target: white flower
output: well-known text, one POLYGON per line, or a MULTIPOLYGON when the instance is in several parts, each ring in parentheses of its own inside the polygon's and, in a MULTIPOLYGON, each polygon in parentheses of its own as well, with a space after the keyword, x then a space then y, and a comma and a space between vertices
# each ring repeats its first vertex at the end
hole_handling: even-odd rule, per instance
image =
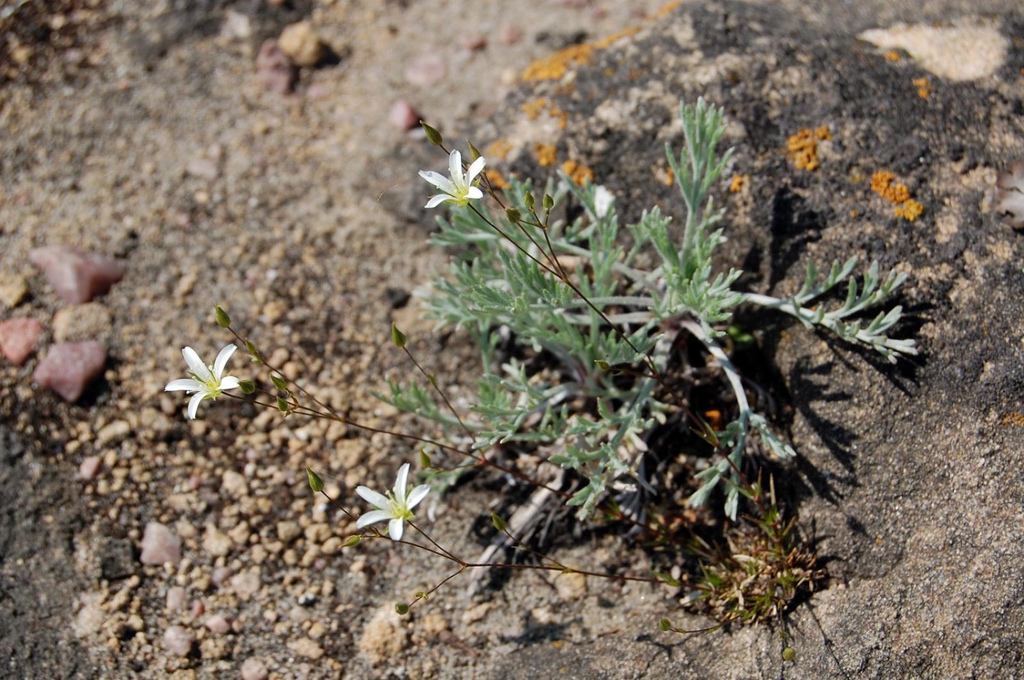
POLYGON ((419 175, 442 192, 430 198, 425 208, 433 208, 442 203, 449 202, 461 206, 467 205, 470 200, 483 198, 483 192, 472 184, 485 165, 485 160, 482 156, 477 158, 470 166, 467 173, 463 173, 461 152, 454 150, 450 153, 449 165, 450 179, 432 171, 420 171, 419 175))
POLYGON ((188 346, 181 351, 184 358, 189 367, 190 378, 174 380, 167 384, 164 391, 185 391, 189 394, 193 394, 188 406, 188 415, 189 419, 195 419, 199 403, 205 399, 216 399, 223 391, 239 387, 239 380, 232 376, 223 376, 228 361, 237 348, 233 343, 222 348, 212 366, 205 365, 194 350, 188 346))
POLYGON ((614 201, 614 197, 608 189, 603 186, 597 186, 594 195, 594 207, 597 219, 602 218, 607 215, 614 201))
POLYGON ((356 493, 376 509, 360 516, 357 521, 357 528, 362 529, 369 525, 388 520, 388 532, 391 539, 395 541, 401 540, 404 530, 404 522, 413 518, 412 508, 421 502, 430 490, 429 485, 419 485, 407 493, 407 486, 410 464, 406 463, 400 468, 393 491, 389 491, 386 496, 376 492, 364 486, 357 486, 356 493))

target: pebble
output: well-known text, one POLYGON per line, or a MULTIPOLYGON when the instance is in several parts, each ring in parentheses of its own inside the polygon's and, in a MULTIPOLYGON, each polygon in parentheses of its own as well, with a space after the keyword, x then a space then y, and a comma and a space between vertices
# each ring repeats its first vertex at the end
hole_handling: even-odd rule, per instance
POLYGON ((260 589, 261 581, 261 571, 259 567, 254 567, 249 570, 238 574, 230 578, 230 586, 234 593, 244 600, 248 600, 260 589))
POLYGON ((99 430, 96 435, 96 440, 99 445, 106 446, 117 443, 123 440, 131 434, 131 427, 128 422, 121 420, 116 420, 106 425, 99 430))
POLYGON ((184 587, 178 586, 174 586, 168 589, 166 596, 165 606, 168 611, 174 612, 182 610, 186 604, 187 596, 187 592, 184 587))
POLYGON ((248 494, 248 482, 243 474, 231 470, 226 470, 222 476, 222 488, 235 498, 240 498, 248 494))
POLYGON ((387 604, 380 607, 366 627, 358 643, 359 650, 367 656, 372 664, 377 665, 391 659, 397 658, 406 644, 407 633, 399 615, 395 612, 393 604, 387 604))
POLYGON ((241 680, 267 680, 268 676, 268 672, 265 666, 261 660, 254 658, 248 658, 242 664, 240 670, 241 680))
POLYGON ((216 526, 208 523, 203 540, 203 548, 206 553, 214 557, 226 556, 230 551, 232 547, 232 540, 228 535, 218 530, 216 526))
POLYGON ((482 620, 493 606, 492 602, 483 602, 464 611, 461 617, 462 623, 468 625, 482 620))
POLYGON ((389 110, 388 117, 389 123, 395 128, 402 131, 407 131, 415 128, 419 125, 420 116, 412 106, 406 100, 399 100, 394 103, 389 110))
POLYGON ((289 520, 287 521, 282 521, 277 523, 276 528, 279 540, 285 543, 289 543, 302 534, 302 529, 298 522, 289 520))
POLYGON ((192 617, 197 619, 204 614, 205 610, 205 605, 202 600, 196 599, 191 603, 190 612, 192 617))
POLYGON ((125 268, 123 263, 100 254, 84 252, 74 248, 61 246, 50 246, 31 250, 28 259, 41 270, 57 294, 68 303, 77 304, 89 302, 94 298, 105 293, 124 276, 125 268))
POLYGON ((230 40, 238 39, 243 40, 250 38, 252 35, 252 27, 251 22, 248 16, 232 9, 225 10, 225 17, 220 32, 221 37, 230 40))
POLYGON ((230 631, 230 624, 222 615, 212 615, 205 623, 206 627, 212 632, 219 635, 223 635, 230 631))
POLYGON ((522 36, 522 32, 516 25, 507 23, 499 27, 499 36, 503 43, 507 45, 512 45, 518 42, 522 36))
POLYGON ((280 50, 291 59, 294 64, 300 67, 315 67, 324 59, 326 52, 323 44, 309 21, 301 21, 284 27, 278 39, 278 45, 280 50))
POLYGON ((202 157, 194 157, 187 162, 185 170, 188 175, 199 178, 209 180, 213 180, 217 178, 219 174, 217 163, 210 159, 202 157))
POLYGON ((436 55, 424 55, 410 60, 406 65, 404 73, 407 82, 415 86, 426 87, 435 85, 443 81, 447 74, 447 68, 442 58, 436 55))
POLYGON ((227 567, 219 567, 212 572, 212 580, 213 584, 219 587, 232 575, 232 570, 227 567))
POLYGON ((313 640, 307 637, 298 639, 293 642, 288 643, 287 647, 298 655, 315 660, 320 659, 324 654, 323 648, 313 640))
POLYGON ((585 596, 587 591, 586 580, 584 574, 572 573, 566 573, 557 575, 554 583, 558 596, 564 601, 572 601, 577 600, 585 596))
POLYGON ((166 630, 163 637, 165 647, 173 654, 183 657, 187 656, 190 652, 195 639, 192 633, 183 627, 178 625, 173 625, 166 630))
POLYGON ((52 390, 68 402, 74 402, 83 394, 87 385, 101 373, 106 363, 107 353, 102 345, 94 341, 82 342, 59 343, 51 346, 47 354, 34 371, 33 377, 42 386, 52 390))
POLYGON ((19 275, 7 272, 0 273, 0 303, 10 309, 12 309, 20 304, 28 292, 28 287, 25 278, 19 275))
POLYGON ((480 34, 463 37, 459 41, 460 45, 465 49, 472 51, 482 50, 486 47, 487 41, 486 36, 480 34))
POLYGON ((102 460, 100 456, 88 456, 83 459, 79 467, 78 478, 84 481, 91 481, 96 475, 99 469, 102 460))
POLYGON ((289 59, 274 40, 267 40, 262 45, 256 58, 256 78, 265 90, 282 95, 293 93, 297 78, 297 71, 289 59))
POLYGON ((44 327, 39 321, 29 318, 12 318, 0 323, 0 350, 9 361, 17 366, 22 366, 31 354, 44 327))
POLYGON ((152 565, 160 565, 169 562, 176 566, 181 560, 181 540, 171 532, 169 528, 162 524, 152 521, 146 524, 142 540, 140 560, 143 564, 152 565))

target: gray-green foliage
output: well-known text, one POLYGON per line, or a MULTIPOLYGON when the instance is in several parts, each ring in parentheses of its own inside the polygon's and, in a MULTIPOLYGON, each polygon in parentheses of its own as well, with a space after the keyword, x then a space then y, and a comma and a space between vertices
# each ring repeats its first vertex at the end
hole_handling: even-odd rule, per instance
MULTIPOLYGON (((697 475, 703 484, 690 500, 695 506, 704 503, 720 480, 727 479, 726 512, 735 518, 739 498, 736 472, 754 439, 780 458, 794 453, 748 404, 741 381, 718 341, 738 304, 753 303, 794 315, 805 325, 825 327, 847 341, 872 348, 893 362, 899 354, 915 354, 914 341, 890 339, 884 334, 900 319, 900 307, 881 313, 865 326, 849 317, 878 304, 906 278, 891 272, 882 282, 874 262, 860 287, 852 276, 857 258, 832 266, 825 277, 809 262, 805 284, 795 296, 783 299, 733 290, 740 270, 718 271, 713 260, 716 247, 725 240, 711 195, 732 152, 715 153, 725 128, 722 111, 699 100, 695 107, 680 106, 685 141, 678 155, 666 148, 683 200, 685 218, 681 234, 657 207, 644 212, 636 224, 626 225, 633 242, 627 250, 612 199, 605 189, 591 185, 577 187, 565 177, 552 192, 555 204, 573 197, 585 210, 572 222, 550 221, 534 212, 531 186, 514 180, 503 201, 507 210, 490 212, 472 205, 454 209, 449 220, 441 219, 435 242, 458 253, 448 273, 423 295, 429 315, 442 324, 469 330, 482 351, 483 372, 473 402, 475 416, 463 417, 479 450, 498 444, 535 444, 555 451, 549 462, 577 472, 589 481, 571 500, 585 518, 616 480, 635 473, 645 447, 644 435, 674 405, 658 401, 657 376, 664 369, 675 329, 684 328, 703 342, 722 368, 735 394, 739 416, 716 435, 725 457, 697 475), (502 333, 510 333, 518 344, 554 357, 558 367, 531 374, 515 359, 497 368, 493 359, 502 333), (846 302, 835 309, 807 306, 847 280, 846 302), (609 367, 629 365, 637 376, 624 390, 609 367), (654 266, 642 267, 653 251, 657 256, 654 266)), ((453 437, 463 436, 458 421, 436 403, 431 392, 414 384, 392 384, 389 402, 444 424, 453 437)))

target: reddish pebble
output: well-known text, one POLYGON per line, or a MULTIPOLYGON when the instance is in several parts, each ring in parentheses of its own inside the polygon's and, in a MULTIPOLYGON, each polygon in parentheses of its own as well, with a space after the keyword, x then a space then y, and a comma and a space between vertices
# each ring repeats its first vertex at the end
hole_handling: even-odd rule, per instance
POLYGON ((226 633, 230 630, 230 625, 224 617, 219 615, 213 615, 205 623, 206 627, 212 632, 216 634, 222 635, 226 633))
POLYGON ((160 565, 169 562, 177 566, 181 559, 181 539, 173 534, 168 527, 160 523, 151 521, 146 525, 142 539, 140 560, 143 564, 152 565, 160 565))
POLYGON ((447 74, 447 69, 445 63, 438 55, 424 55, 411 60, 406 66, 404 73, 406 79, 410 84, 423 87, 435 85, 444 80, 447 74))
POLYGON ((205 605, 202 601, 197 599, 192 602, 190 611, 193 617, 197 618, 203 615, 205 611, 205 605))
POLYGON ((520 29, 515 24, 503 24, 499 29, 499 36, 503 43, 507 45, 512 45, 516 43, 521 39, 522 33, 520 29))
POLYGON ((417 127, 420 119, 419 115, 411 105, 407 101, 399 100, 392 105, 389 111, 388 116, 389 123, 395 128, 402 131, 407 131, 417 127))
POLYGON ((34 371, 33 377, 41 385, 54 391, 68 402, 75 402, 83 393, 87 385, 102 372, 107 356, 106 350, 100 343, 93 341, 59 343, 51 346, 47 354, 34 371))
POLYGON ((266 90, 283 95, 293 92, 297 77, 297 70, 287 56, 280 49, 275 40, 267 40, 262 45, 256 59, 256 73, 257 79, 266 90))
POLYGON ((183 627, 175 625, 168 628, 165 632, 163 639, 165 647, 172 653, 178 656, 184 657, 190 653, 195 639, 192 633, 183 627))
POLYGON ((81 461, 78 474, 79 478, 85 481, 90 481, 94 478, 98 471, 100 466, 101 460, 100 456, 88 456, 81 461))
POLYGON ((472 51, 482 50, 487 45, 487 40, 485 36, 481 34, 481 35, 468 36, 460 39, 460 45, 465 49, 472 51))
POLYGON ((29 254, 29 260, 41 270, 57 294, 66 301, 73 304, 80 304, 88 302, 94 298, 105 293, 124 276, 125 268, 123 264, 112 258, 97 254, 84 252, 74 248, 59 246, 51 246, 33 249, 29 254))
POLYGON ((13 318, 0 323, 0 349, 10 362, 17 366, 21 366, 26 361, 33 351, 37 340, 43 329, 42 325, 38 320, 27 318, 13 318))

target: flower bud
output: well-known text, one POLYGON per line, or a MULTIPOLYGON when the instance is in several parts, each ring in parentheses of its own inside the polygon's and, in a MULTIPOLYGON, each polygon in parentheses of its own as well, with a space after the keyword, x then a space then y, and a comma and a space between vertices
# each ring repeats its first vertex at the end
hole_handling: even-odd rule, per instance
POLYGON ((477 159, 482 155, 478 149, 470 142, 467 141, 470 153, 471 162, 477 159))
POLYGON ((490 517, 493 525, 498 532, 504 533, 507 528, 507 524, 505 520, 496 514, 492 513, 490 517))
POLYGON ((243 394, 249 395, 254 393, 256 389, 255 384, 250 380, 240 380, 239 383, 239 387, 243 394))
POLYGON ((796 656, 796 651, 793 647, 788 647, 783 650, 782 655, 783 659, 790 662, 794 661, 796 656))
POLYGON ((554 205, 554 201, 551 195, 546 193, 543 198, 543 206, 545 210, 550 211, 554 205))
POLYGON ((659 622, 658 626, 661 631, 664 632, 671 630, 672 626, 670 620, 666 618, 662 618, 659 622))
POLYGON ((506 211, 506 215, 509 222, 513 224, 517 224, 520 222, 521 216, 520 211, 515 208, 508 208, 506 211))
POLYGON ((287 384, 286 380, 281 376, 277 374, 271 374, 271 379, 276 389, 277 389, 283 392, 288 392, 287 384))
POLYGON ((419 456, 420 460, 420 464, 423 469, 430 469, 432 466, 432 462, 430 457, 425 451, 421 450, 419 456))
POLYGON ((219 306, 215 306, 215 315, 216 321, 219 326, 223 328, 230 328, 231 322, 229 315, 219 306))
POLYGON ((423 129, 429 142, 436 146, 443 146, 443 138, 440 132, 422 120, 419 120, 420 124, 423 129))
POLYGON ((405 616, 409 611, 409 605, 405 603, 396 603, 395 607, 395 611, 400 615, 405 616))
POLYGON ((322 478, 310 468, 307 466, 307 477, 310 488, 315 493, 323 492, 324 486, 322 478))
POLYGON ((361 540, 361 536, 357 535, 353 535, 348 538, 343 542, 342 547, 345 548, 349 547, 353 547, 358 544, 361 540))
POLYGON ((406 345, 406 336, 398 328, 396 324, 392 323, 391 330, 391 335, 393 343, 397 348, 404 348, 406 345))
POLYGON ((524 202, 527 208, 532 211, 535 206, 535 200, 532 192, 527 191, 524 196, 524 202))
POLYGON ((287 415, 291 413, 291 407, 285 399, 278 397, 276 401, 276 405, 279 411, 287 415))

